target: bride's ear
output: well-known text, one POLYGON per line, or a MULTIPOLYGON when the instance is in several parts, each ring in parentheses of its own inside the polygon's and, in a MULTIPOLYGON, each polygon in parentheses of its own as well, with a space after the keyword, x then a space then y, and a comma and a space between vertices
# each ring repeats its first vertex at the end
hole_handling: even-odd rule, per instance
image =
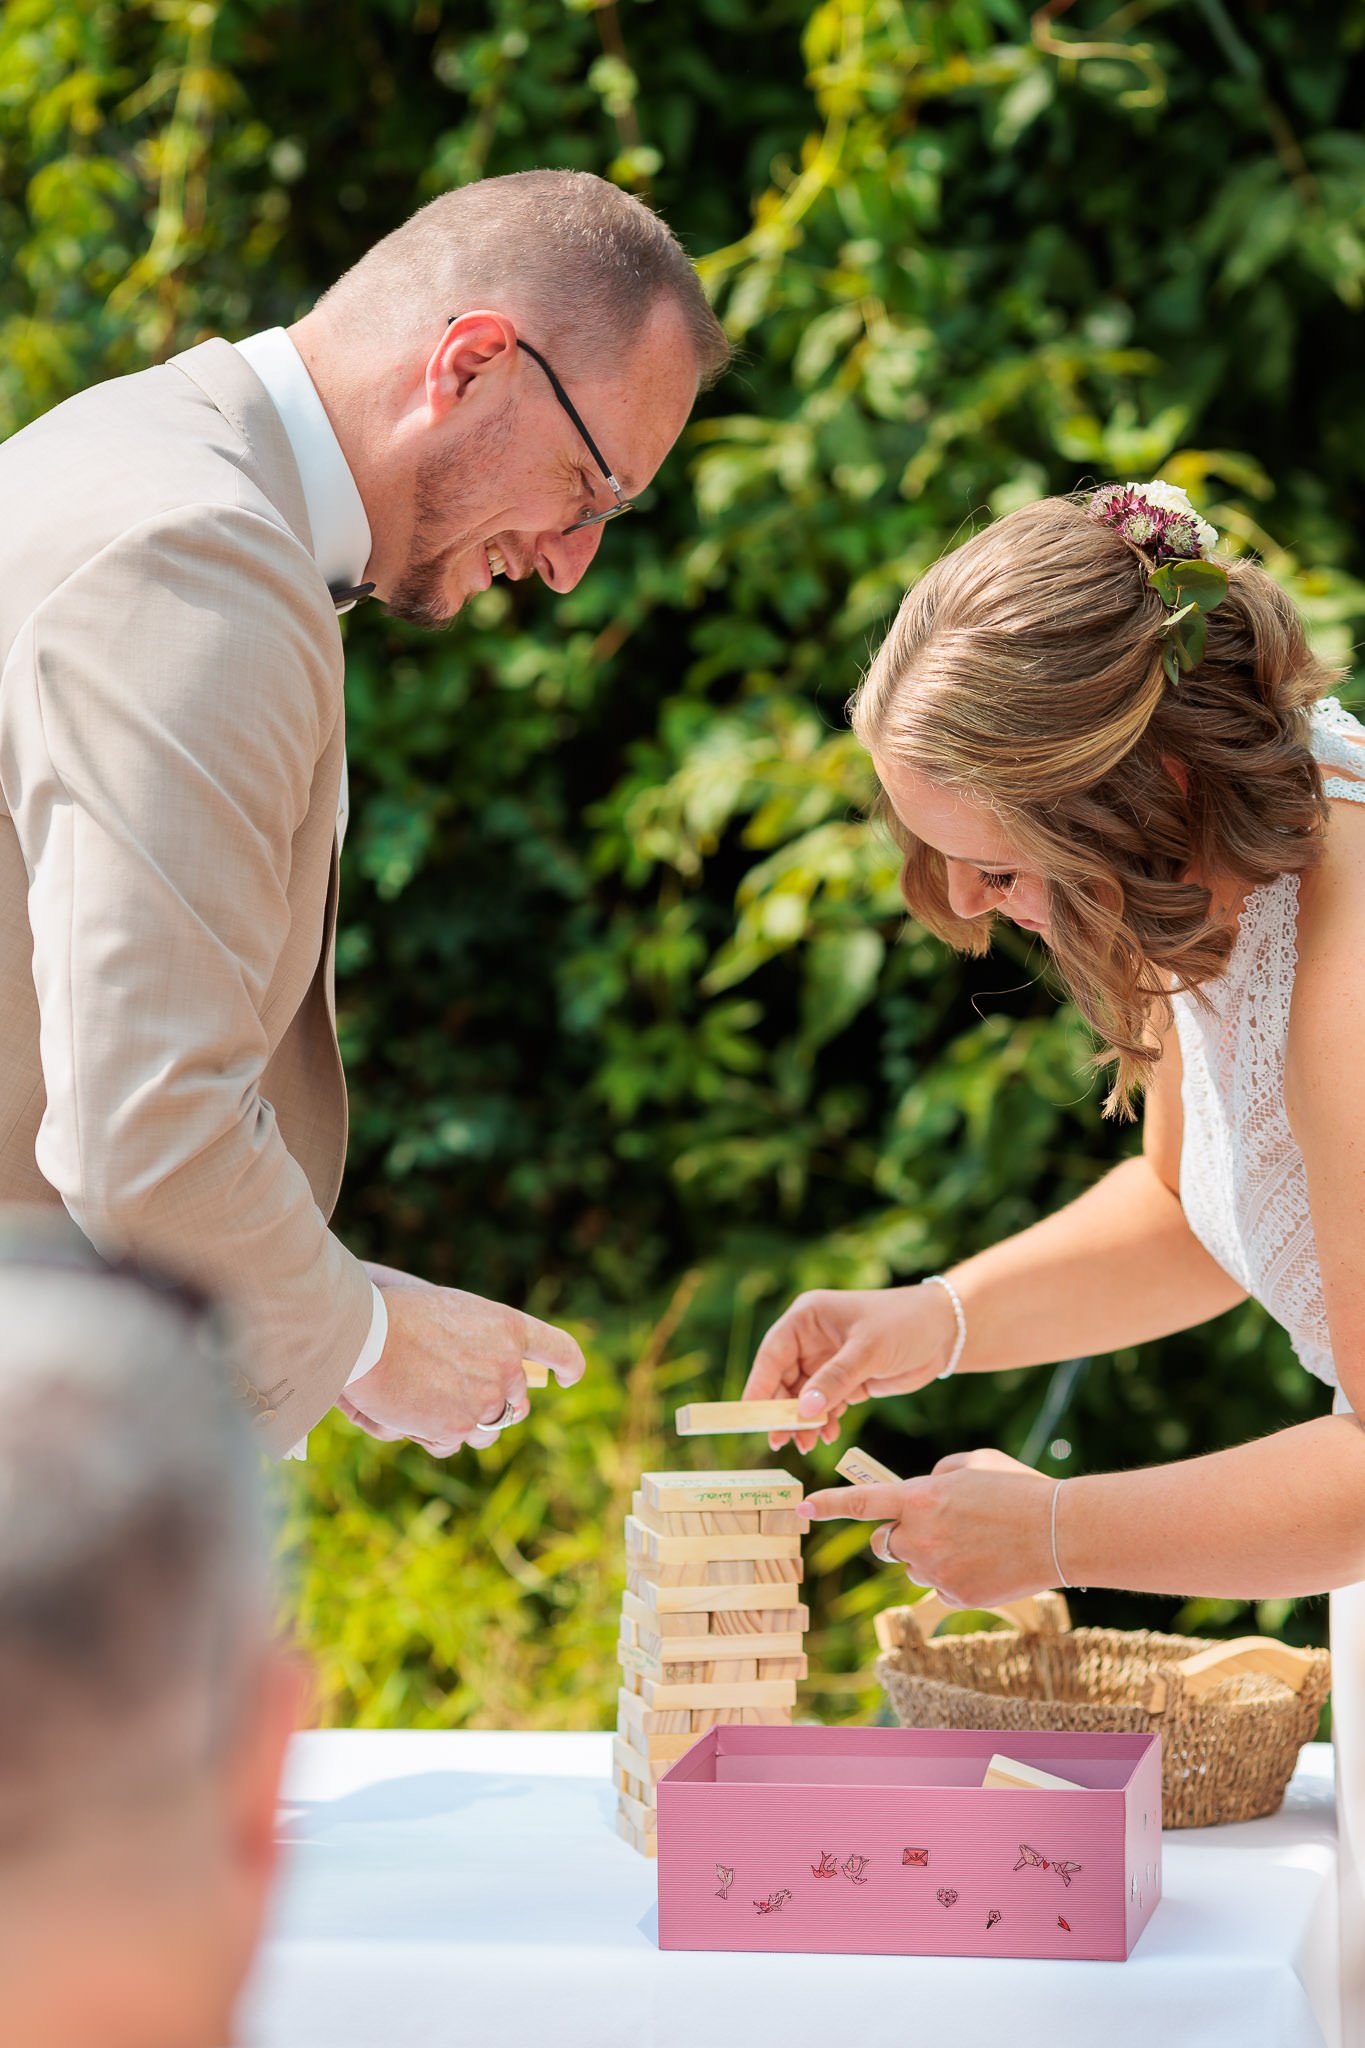
POLYGON ((1160 758, 1164 770, 1180 791, 1182 797, 1188 797, 1189 785, 1189 773, 1185 765, 1170 754, 1163 754, 1160 758))

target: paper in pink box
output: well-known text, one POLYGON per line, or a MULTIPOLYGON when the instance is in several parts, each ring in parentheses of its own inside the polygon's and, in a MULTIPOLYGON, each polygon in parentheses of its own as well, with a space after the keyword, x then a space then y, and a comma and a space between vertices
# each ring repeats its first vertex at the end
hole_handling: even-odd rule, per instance
POLYGON ((1124 1960, 1130 1954, 1161 1894, 1161 1745, 1156 1735, 721 1725, 709 1731, 660 1779, 657 1792, 659 1939, 662 1948, 1124 1960), (1073 1782, 1076 1790, 984 1789, 981 1781, 996 1752, 1073 1782))

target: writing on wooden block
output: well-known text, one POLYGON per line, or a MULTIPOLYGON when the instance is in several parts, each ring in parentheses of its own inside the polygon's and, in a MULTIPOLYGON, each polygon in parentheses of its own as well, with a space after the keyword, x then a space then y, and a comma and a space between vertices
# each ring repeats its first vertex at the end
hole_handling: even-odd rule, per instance
POLYGON ((693 1403, 676 1410, 675 1427, 678 1433, 685 1436, 753 1431, 762 1432, 779 1429, 810 1429, 819 1427, 820 1418, 801 1414, 796 1398, 766 1401, 693 1403))
POLYGON ((1076 1782, 1041 1770, 1036 1767, 1000 1754, 991 1757, 982 1781, 983 1789, 1063 1790, 1082 1789, 1076 1782))
POLYGON ((768 1509, 793 1508, 804 1497, 801 1481, 784 1471, 756 1471, 643 1473, 640 1485, 646 1504, 658 1512, 669 1513, 714 1510, 759 1511, 768 1509))
POLYGON ((900 1484, 900 1476, 856 1446, 851 1446, 841 1457, 835 1467, 837 1473, 852 1484, 861 1485, 885 1483, 900 1484))

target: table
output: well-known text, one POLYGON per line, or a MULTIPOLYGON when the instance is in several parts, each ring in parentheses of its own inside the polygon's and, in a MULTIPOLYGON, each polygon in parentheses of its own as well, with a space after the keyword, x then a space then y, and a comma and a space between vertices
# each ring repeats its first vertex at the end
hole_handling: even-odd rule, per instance
POLYGON ((736 2048, 907 2048, 1080 2048, 1338 2048, 1334 1818, 1330 1745, 1308 1745, 1281 1814, 1259 1822, 1165 1835, 1165 1898, 1127 1964, 659 1952, 655 1942, 655 1869, 614 1836, 609 1735, 331 1731, 296 1737, 286 1774, 282 1832, 290 1846, 283 1884, 239 2018, 242 2048, 736 2048))

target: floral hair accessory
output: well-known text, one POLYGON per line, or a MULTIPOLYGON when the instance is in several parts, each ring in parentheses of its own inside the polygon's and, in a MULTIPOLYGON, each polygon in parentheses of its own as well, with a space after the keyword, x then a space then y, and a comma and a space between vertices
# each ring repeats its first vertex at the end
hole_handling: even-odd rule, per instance
POLYGON ((1147 484, 1106 484, 1095 492, 1088 503, 1088 516, 1114 529, 1146 562, 1150 584, 1170 612, 1159 633, 1163 641, 1163 666, 1170 682, 1178 684, 1181 673, 1194 669, 1203 658, 1207 636, 1206 616, 1228 595, 1228 571, 1208 558, 1217 541, 1217 531, 1197 514, 1183 489, 1157 480, 1147 484))

